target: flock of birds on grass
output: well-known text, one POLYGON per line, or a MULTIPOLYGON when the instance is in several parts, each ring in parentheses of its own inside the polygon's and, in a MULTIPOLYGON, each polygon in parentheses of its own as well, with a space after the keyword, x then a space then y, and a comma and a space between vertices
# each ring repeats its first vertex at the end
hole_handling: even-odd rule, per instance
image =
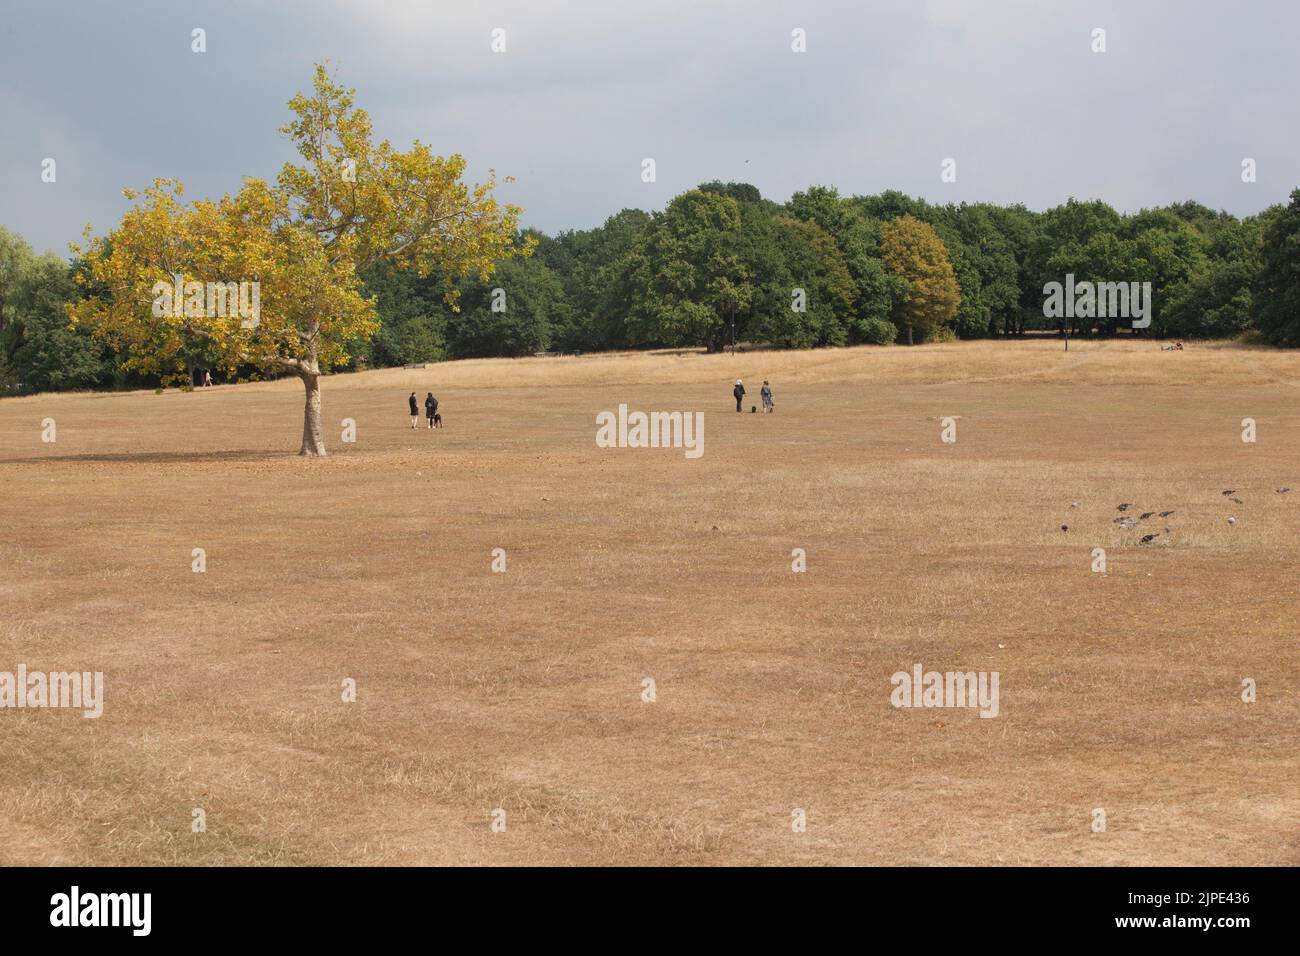
MULTIPOLYGON (((1140 514, 1135 518, 1126 513, 1133 507, 1133 503, 1120 503, 1116 509, 1122 514, 1111 521, 1124 530, 1135 530, 1143 522, 1154 517, 1165 519, 1175 514, 1175 510, 1155 511, 1147 511, 1140 514)), ((1144 534, 1139 540, 1139 544, 1144 545, 1149 544, 1162 534, 1169 534, 1173 530, 1167 523, 1162 532, 1157 531, 1144 534)), ((1236 497, 1236 489, 1226 489, 1221 492, 1222 496, 1237 504, 1244 504, 1242 500, 1236 497)), ((1275 488, 1276 494, 1285 494, 1291 491, 1290 487, 1275 488)), ((1226 520, 1229 525, 1236 525, 1236 516, 1229 516, 1226 520)), ((1063 523, 1060 527, 1062 532, 1068 532, 1071 526, 1063 523)), ((1072 501, 1071 508, 1079 507, 1079 501, 1072 501)))

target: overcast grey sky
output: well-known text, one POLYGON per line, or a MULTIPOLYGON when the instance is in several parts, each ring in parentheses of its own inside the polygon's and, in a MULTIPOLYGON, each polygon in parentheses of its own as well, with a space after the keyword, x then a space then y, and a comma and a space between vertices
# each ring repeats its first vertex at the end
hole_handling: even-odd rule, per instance
POLYGON ((659 210, 676 193, 710 179, 748 181, 778 201, 811 184, 835 185, 845 194, 897 189, 935 201, 1021 201, 1038 210, 1072 197, 1105 199, 1124 211, 1191 198, 1241 215, 1280 201, 1300 182, 1300 4, 1291 0, 1074 2, 1070 0, 862 0, 854 2, 708 2, 340 0, 289 3, 163 0, 0 0, 0 221, 41 249, 65 250, 89 221, 98 234, 113 226, 126 206, 120 190, 164 176, 182 179, 191 198, 233 192, 244 175, 272 178, 291 150, 277 130, 287 117, 286 100, 309 85, 312 63, 328 58, 373 118, 377 135, 405 148, 417 136, 441 153, 461 152, 479 177, 490 167, 518 179, 499 194, 525 208, 524 222, 548 231, 593 226, 625 206, 659 210), (43 158, 57 160, 57 182, 41 183, 43 158), (207 53, 190 52, 194 27, 206 30, 207 53), (656 159, 657 183, 641 182, 644 157, 656 159), (1244 157, 1257 161, 1257 183, 1241 182, 1244 157), (941 162, 956 159, 957 182, 940 181, 941 162), (793 29, 806 30, 807 53, 791 52, 793 29), (506 53, 491 52, 491 31, 505 29, 506 53), (1092 53, 1094 28, 1106 29, 1106 53, 1092 53))

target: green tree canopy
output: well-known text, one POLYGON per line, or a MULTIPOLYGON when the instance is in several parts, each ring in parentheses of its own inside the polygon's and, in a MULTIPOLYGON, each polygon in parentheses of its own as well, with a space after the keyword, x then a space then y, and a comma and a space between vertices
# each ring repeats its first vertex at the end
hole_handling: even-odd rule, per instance
POLYGON ((1267 340, 1275 344, 1290 347, 1300 346, 1300 188, 1291 192, 1289 205, 1271 218, 1264 229, 1262 255, 1263 268, 1258 283, 1258 327, 1267 340))
POLYGON ((727 344, 733 317, 749 308, 754 291, 753 280, 743 261, 740 203, 727 196, 695 190, 676 197, 641 237, 629 263, 634 304, 628 318, 629 339, 632 343, 671 346, 704 345, 713 351, 727 344))

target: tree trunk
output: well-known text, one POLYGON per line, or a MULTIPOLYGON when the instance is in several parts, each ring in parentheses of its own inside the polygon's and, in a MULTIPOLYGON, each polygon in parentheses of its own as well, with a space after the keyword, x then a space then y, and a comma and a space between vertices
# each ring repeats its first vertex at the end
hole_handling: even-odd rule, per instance
POLYGON ((302 376, 305 388, 304 428, 300 456, 323 457, 327 454, 324 442, 321 415, 322 405, 318 374, 307 373, 302 376))
POLYGON ((913 339, 913 330, 910 324, 907 326, 908 338, 908 345, 910 346, 914 344, 913 339))

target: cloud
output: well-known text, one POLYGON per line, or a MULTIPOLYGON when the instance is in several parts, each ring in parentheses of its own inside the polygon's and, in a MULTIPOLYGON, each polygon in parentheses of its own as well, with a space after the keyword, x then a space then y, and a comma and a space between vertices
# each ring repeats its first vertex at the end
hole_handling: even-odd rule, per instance
POLYGON ((417 137, 441 152, 461 152, 478 179, 490 168, 518 178, 502 195, 526 207, 525 221, 548 231, 594 225, 624 206, 659 208, 676 192, 712 178, 749 180, 778 201, 817 181, 857 194, 895 188, 936 201, 986 200, 1044 208, 1074 196, 1103 198, 1125 210, 1191 198, 1244 215, 1281 200, 1300 178, 1300 132, 1294 90, 1300 87, 1300 67, 1290 48, 1300 10, 1280 1, 1227 10, 1209 0, 1128 2, 894 0, 878 3, 701 2, 437 3, 396 0, 374 3, 135 2, 87 5, 66 0, 16 1, 0 33, 0 84, 6 135, 0 139, 0 220, 40 246, 62 250, 88 219, 106 229, 123 211, 120 189, 167 175, 184 180, 192 197, 235 190, 244 175, 272 176, 291 152, 277 130, 286 117, 285 101, 309 82, 311 64, 327 57, 372 116, 378 134, 402 145, 417 137), (39 163, 53 137, 62 153, 58 188, 39 190, 39 163), (1243 156, 1259 161, 1259 182, 1239 182, 1243 156), (208 53, 190 52, 190 29, 207 29, 208 53), (791 52, 790 31, 797 26, 807 33, 807 53, 791 52), (641 183, 640 162, 655 157, 659 182, 641 183), (940 182, 940 161, 957 159, 958 182, 940 182), (1107 53, 1089 49, 1094 27, 1107 29, 1107 53), (491 30, 505 28, 507 52, 491 52, 491 30))

